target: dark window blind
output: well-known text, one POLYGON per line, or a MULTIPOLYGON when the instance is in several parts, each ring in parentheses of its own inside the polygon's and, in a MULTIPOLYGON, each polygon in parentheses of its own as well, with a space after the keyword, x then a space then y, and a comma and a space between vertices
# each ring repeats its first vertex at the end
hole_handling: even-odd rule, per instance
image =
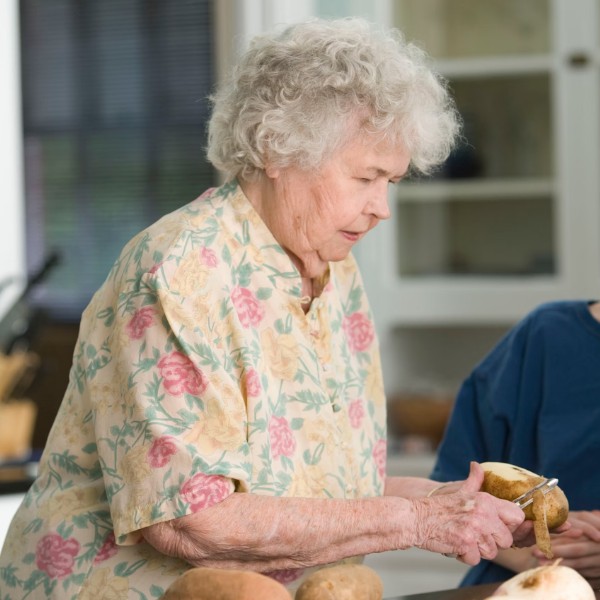
POLYGON ((212 1, 206 0, 21 0, 22 69, 27 261, 30 269, 36 268, 50 251, 58 251, 62 260, 40 287, 33 301, 57 319, 76 320, 106 276, 121 248, 132 236, 164 214, 194 199, 215 181, 215 173, 205 159, 206 129, 209 108, 207 97, 212 90, 214 79, 212 1))

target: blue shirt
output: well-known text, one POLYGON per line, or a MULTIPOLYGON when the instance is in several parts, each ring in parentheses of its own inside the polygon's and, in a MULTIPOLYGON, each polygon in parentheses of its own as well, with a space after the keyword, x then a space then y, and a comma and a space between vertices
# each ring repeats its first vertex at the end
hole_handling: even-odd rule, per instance
MULTIPOLYGON (((593 318, 585 301, 560 301, 542 305, 530 313, 507 334, 464 382, 459 392, 431 477, 440 481, 463 479, 468 475, 470 461, 495 461, 511 463, 545 476, 559 478, 559 485, 568 498, 571 510, 590 510, 600 508, 600 474, 597 469, 600 456, 600 324, 593 318)), ((511 577, 514 573, 483 559, 480 564, 469 570, 460 585, 473 585, 501 581, 511 577)))

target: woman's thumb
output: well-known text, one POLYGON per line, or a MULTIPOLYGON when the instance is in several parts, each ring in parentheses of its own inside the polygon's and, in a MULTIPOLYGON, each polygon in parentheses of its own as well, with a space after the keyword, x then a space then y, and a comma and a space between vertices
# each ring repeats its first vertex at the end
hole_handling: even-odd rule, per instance
POLYGON ((470 466, 470 470, 469 475, 464 484, 462 488, 463 491, 474 493, 480 490, 483 483, 484 477, 484 471, 480 464, 475 461, 471 461, 470 466))

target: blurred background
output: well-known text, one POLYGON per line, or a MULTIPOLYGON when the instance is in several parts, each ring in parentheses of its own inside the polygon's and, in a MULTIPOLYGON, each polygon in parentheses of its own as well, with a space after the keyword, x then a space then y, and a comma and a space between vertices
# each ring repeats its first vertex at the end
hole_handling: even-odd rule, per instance
MULTIPOLYGON (((390 196, 393 217, 356 248, 373 307, 381 343, 391 431, 390 471, 427 476, 455 394, 463 378, 514 322, 535 306, 547 300, 600 297, 600 0, 1 0, 0 5, 0 97, 2 189, 0 235, 0 460, 15 461, 41 450, 66 386, 80 315, 127 240, 162 215, 192 200, 220 179, 204 158, 209 95, 254 34, 313 16, 362 16, 381 25, 396 26, 431 55, 435 68, 446 77, 464 121, 464 139, 436 176, 395 186, 390 196), (11 435, 19 438, 12 450, 6 442, 11 435)), ((454 561, 437 562, 434 569, 419 558, 410 568, 420 582, 403 591, 424 591, 454 584, 462 570, 454 561)), ((390 562, 386 591, 392 585, 396 562, 390 562)))

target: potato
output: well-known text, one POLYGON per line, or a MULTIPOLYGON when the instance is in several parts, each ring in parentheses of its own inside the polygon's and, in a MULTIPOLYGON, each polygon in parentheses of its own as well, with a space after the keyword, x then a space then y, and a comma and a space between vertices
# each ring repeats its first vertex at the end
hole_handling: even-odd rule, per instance
POLYGON ((269 577, 256 572, 240 570, 197 567, 190 569, 172 583, 160 600, 256 600, 260 599, 271 600, 291 600, 291 595, 282 584, 269 577))
POLYGON ((383 585, 381 579, 373 569, 361 564, 341 564, 322 569, 310 575, 301 585, 295 595, 295 600, 381 600, 383 595, 383 585))
MULTIPOLYGON (((533 495, 533 503, 524 508, 525 518, 534 521, 534 529, 537 545, 548 558, 552 558, 549 530, 560 526, 567 520, 569 509, 568 501, 562 490, 557 486, 546 494, 540 492, 533 495)), ((535 486, 543 481, 545 477, 511 464, 498 462, 485 462, 481 464, 485 474, 481 490, 499 498, 512 501, 535 486)))
MULTIPOLYGON (((482 490, 499 498, 512 501, 544 480, 545 477, 522 468, 507 463, 495 462, 485 462, 481 464, 485 474, 482 490)), ((544 495, 546 507, 546 516, 548 528, 553 529, 561 525, 567 520, 569 508, 568 501, 563 491, 557 486, 548 493, 544 495)), ((530 520, 535 520, 532 505, 528 505, 524 510, 526 518, 530 520)))
POLYGON ((567 598, 571 600, 595 600, 596 596, 588 581, 572 568, 560 565, 558 560, 555 564, 533 568, 522 572, 507 580, 499 586, 492 596, 485 600, 493 600, 498 597, 519 599, 524 600, 528 598, 532 600, 563 600, 567 598))

